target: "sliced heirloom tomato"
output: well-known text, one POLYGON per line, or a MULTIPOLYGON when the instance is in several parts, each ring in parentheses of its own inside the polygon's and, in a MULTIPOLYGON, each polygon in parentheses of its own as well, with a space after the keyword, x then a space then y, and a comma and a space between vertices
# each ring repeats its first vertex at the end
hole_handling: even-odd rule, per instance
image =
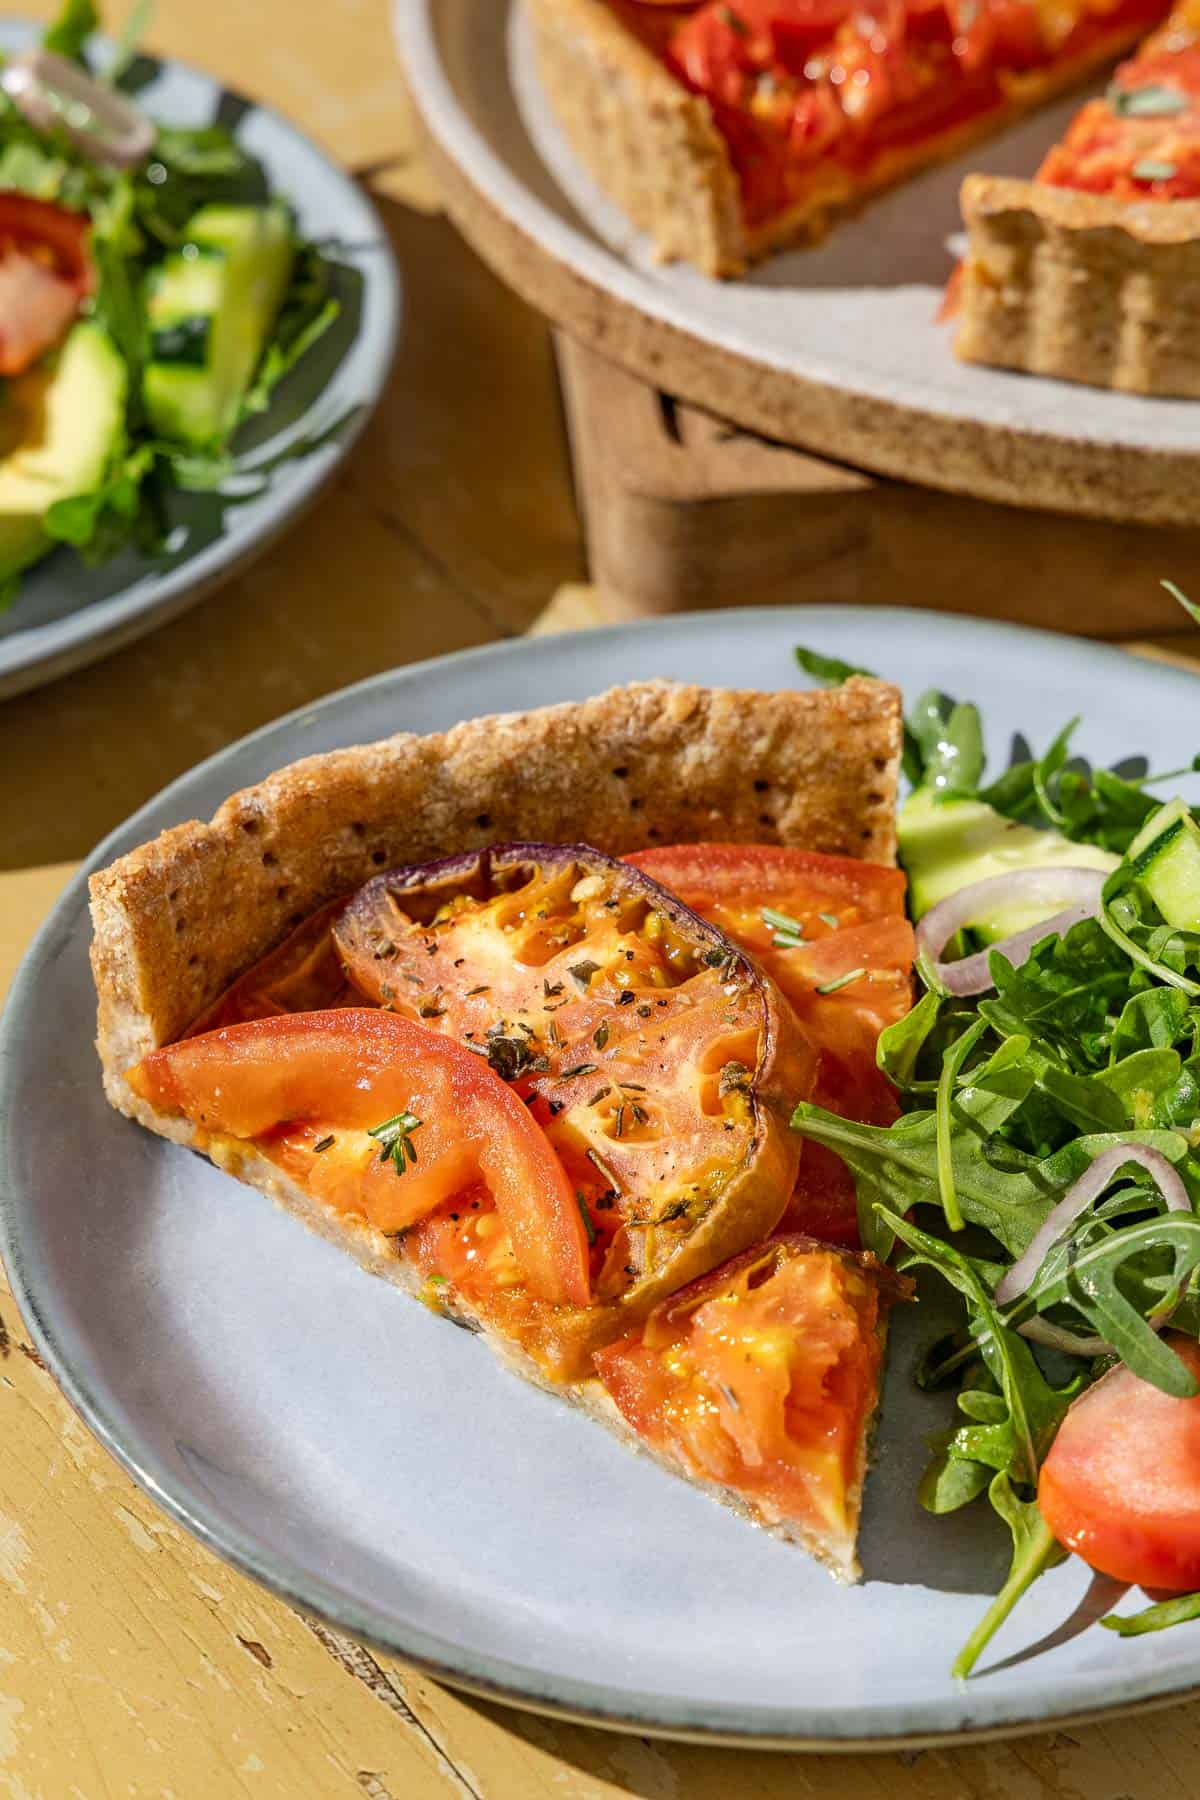
POLYGON ((660 1305, 639 1330, 596 1353, 597 1374, 625 1420, 654 1451, 693 1478, 734 1492, 770 1525, 784 1526, 844 1576, 856 1573, 853 1551, 870 1420, 876 1404, 886 1313, 892 1301, 909 1293, 910 1285, 866 1256, 856 1257, 801 1236, 786 1236, 744 1254, 660 1305))
MULTIPOLYGON (((640 872, 584 846, 511 845, 382 875, 361 890, 334 925, 347 976, 365 997, 467 1045, 513 1085, 547 1134, 579 1196, 590 1238, 595 1306, 570 1329, 562 1319, 518 1318, 521 1296, 504 1284, 504 1326, 558 1372, 583 1367, 588 1347, 620 1334, 667 1294, 765 1236, 777 1224, 794 1182, 800 1147, 787 1125, 797 1099, 812 1090, 817 1059, 778 992, 734 945, 640 872)), ((473 1213, 423 1230, 410 1249, 432 1271, 453 1280, 482 1221, 473 1213)), ((485 1280, 490 1253, 470 1260, 476 1279, 485 1280)))
POLYGON ((88 249, 90 218, 15 190, 0 190, 0 376, 9 377, 21 374, 62 339, 94 283, 94 273, 88 249))
MULTIPOLYGON (((1153 1589, 1191 1591, 1200 1588, 1200 1393, 1190 1398, 1171 1397, 1119 1365, 1084 1393, 1068 1411, 1043 1465, 1037 1502, 1053 1536, 1092 1567, 1121 1581, 1153 1589)), ((1200 1382, 1200 1345, 1192 1338, 1173 1332, 1165 1339, 1193 1376, 1200 1382)))
MULTIPOLYGON (((904 912, 906 882, 902 871, 844 858, 772 846, 710 844, 654 848, 627 858, 728 935, 763 967, 791 1003, 807 1038, 821 1054, 813 1100, 823 1107, 868 1124, 889 1125, 899 1114, 894 1090, 876 1067, 876 1045, 880 1031, 910 1010, 914 935, 904 912), (775 943, 782 934, 764 918, 764 909, 795 922, 802 944, 791 947, 775 943)), ((845 1164, 824 1146, 806 1142, 784 1227, 853 1248, 858 1245, 855 1188, 845 1164)))
POLYGON ((218 1150, 232 1140, 254 1145, 317 1198, 340 1212, 362 1217, 383 1233, 403 1232, 454 1197, 483 1190, 501 1220, 528 1291, 547 1303, 583 1307, 590 1298, 586 1236, 575 1194, 549 1143, 518 1097, 478 1057, 419 1026, 375 1009, 346 1009, 281 1016, 227 1027, 155 1050, 127 1075, 134 1092, 161 1110, 187 1118, 196 1128, 196 1146, 218 1150))

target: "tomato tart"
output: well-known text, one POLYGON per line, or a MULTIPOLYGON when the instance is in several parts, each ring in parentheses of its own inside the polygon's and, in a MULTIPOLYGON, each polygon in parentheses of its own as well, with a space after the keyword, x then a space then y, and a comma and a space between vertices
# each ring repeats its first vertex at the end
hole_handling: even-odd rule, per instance
POLYGON ((831 692, 753 694, 649 683, 563 706, 317 756, 231 798, 209 823, 178 826, 92 878, 93 950, 104 1083, 114 1107, 264 1192, 398 1286, 478 1333, 513 1370, 573 1402, 666 1466, 850 1578, 889 1310, 909 1285, 858 1248, 852 1183, 843 1166, 790 1129, 794 1106, 809 1097, 873 1123, 894 1117, 893 1096, 874 1067, 877 1034, 909 1007, 913 944, 892 824, 901 732, 898 694, 858 678, 831 692))
POLYGON ((961 198, 969 248, 950 291, 948 309, 957 319, 955 349, 960 358, 1144 394, 1200 396, 1200 312, 1196 304, 1200 272, 1200 8, 1186 3, 1117 70, 1105 96, 1087 101, 1031 181, 970 176, 961 198))
POLYGON ((1162 19, 1163 0, 689 0, 527 0, 541 83, 570 140, 599 183, 652 239, 663 259, 684 258, 712 276, 733 276, 773 249, 822 236, 835 216, 1025 114, 1114 59, 1162 19))

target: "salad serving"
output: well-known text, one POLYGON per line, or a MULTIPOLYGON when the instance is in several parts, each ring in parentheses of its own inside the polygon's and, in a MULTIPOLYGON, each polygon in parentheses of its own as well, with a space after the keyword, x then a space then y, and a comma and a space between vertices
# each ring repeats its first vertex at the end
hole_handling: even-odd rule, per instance
MULTIPOLYGON (((898 1091, 902 1112, 892 1125, 866 1125, 803 1102, 793 1126, 843 1159, 854 1175, 862 1243, 903 1271, 931 1268, 963 1299, 962 1327, 924 1352, 915 1377, 925 1389, 957 1385, 957 1426, 935 1444, 919 1497, 928 1511, 943 1515, 986 1497, 1013 1533, 1011 1574, 953 1665, 965 1677, 1030 1583, 1071 1549, 1116 1581, 1176 1596, 1102 1622, 1128 1636, 1200 1616, 1200 1022, 1200 813, 1181 798, 1161 799, 1162 784, 1200 770, 1200 755, 1186 768, 1155 775, 1088 767, 1071 756, 1072 720, 1039 758, 1026 754, 986 785, 979 711, 931 691, 916 702, 905 728, 905 766, 914 788, 900 810, 899 833, 916 927, 921 998, 879 1037, 878 1064, 898 1091)), ((843 680, 848 667, 801 649, 801 665, 824 680, 843 680)), ((1194 618, 1200 610, 1170 587, 1194 618)))
POLYGON ((173 546, 167 503, 172 492, 215 489, 238 471, 235 443, 240 425, 266 409, 276 386, 332 324, 339 310, 331 260, 300 234, 287 199, 271 190, 265 171, 222 122, 186 127, 151 119, 136 103, 139 69, 136 45, 150 9, 135 5, 113 55, 104 61, 93 43, 99 19, 91 0, 67 0, 39 46, 0 64, 0 523, 0 600, 12 602, 24 571, 59 545, 70 545, 89 562, 105 560, 130 543, 149 555, 173 546))

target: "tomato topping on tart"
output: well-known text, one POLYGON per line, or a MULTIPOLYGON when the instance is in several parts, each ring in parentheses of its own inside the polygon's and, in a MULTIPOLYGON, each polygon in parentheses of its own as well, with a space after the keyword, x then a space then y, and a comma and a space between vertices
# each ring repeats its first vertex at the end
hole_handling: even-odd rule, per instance
POLYGON ((457 1044, 376 1009, 338 1009, 276 1017, 225 1027, 154 1051, 128 1075, 140 1098, 198 1124, 205 1144, 218 1137, 253 1142, 321 1201, 343 1214, 359 1215, 384 1234, 405 1231, 444 1202, 482 1184, 501 1219, 525 1285, 542 1300, 586 1306, 590 1297, 586 1237, 575 1193, 549 1143, 515 1093, 482 1062, 457 1044))
POLYGON ((1061 142, 1049 150, 1035 178, 1042 183, 1129 200, 1193 199, 1200 196, 1200 43, 1182 8, 1162 30, 1147 40, 1135 57, 1119 66, 1105 95, 1087 102, 1075 116, 1061 142))
POLYGON ((882 1350, 881 1324, 892 1300, 908 1292, 904 1280, 884 1272, 868 1257, 857 1258, 800 1236, 787 1236, 747 1253, 672 1297, 653 1312, 642 1328, 596 1354, 596 1371, 623 1417, 644 1442, 691 1477, 733 1490, 771 1524, 790 1526, 820 1545, 840 1546, 852 1537, 865 1463, 864 1437, 876 1399, 882 1350))
MULTIPOLYGON (((906 884, 902 871, 847 859, 770 846, 696 845, 647 850, 629 858, 751 954, 785 994, 820 1057, 813 1099, 825 1108, 867 1124, 890 1125, 899 1114, 894 1090, 875 1064, 879 1032, 909 1011, 915 938, 904 911, 906 884)), ((859 1244, 854 1181, 841 1159, 823 1146, 807 1143, 783 1227, 853 1248, 859 1244)))
POLYGON ((1155 0, 970 0, 722 0, 669 8, 648 0, 608 0, 618 17, 690 90, 706 99, 738 176, 745 219, 751 231, 829 194, 835 205, 922 160, 944 142, 948 153, 967 126, 1026 104, 1044 71, 1058 72, 1090 67, 1162 14, 1155 0))

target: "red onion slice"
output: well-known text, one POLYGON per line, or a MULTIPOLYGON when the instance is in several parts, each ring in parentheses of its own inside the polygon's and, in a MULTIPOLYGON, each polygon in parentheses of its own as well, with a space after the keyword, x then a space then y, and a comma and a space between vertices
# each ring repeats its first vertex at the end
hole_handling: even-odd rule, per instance
MULTIPOLYGON (((1133 1162, 1151 1174, 1170 1211, 1192 1212, 1191 1200, 1179 1174, 1161 1152, 1141 1144, 1118 1145, 1101 1153, 1058 1202, 1021 1257, 1004 1275, 994 1291, 997 1304, 1006 1305, 1020 1297, 1032 1283, 1049 1251, 1081 1213, 1103 1192, 1106 1186, 1122 1168, 1133 1162)), ((1034 1336, 1022 1326, 1026 1336, 1034 1336)))
POLYGON ((1062 935, 1072 926, 1099 913, 1106 873, 1067 865, 1043 868, 1016 870, 986 879, 958 891, 929 910, 916 926, 917 951, 931 964, 937 982, 950 994, 960 997, 982 993, 994 987, 988 963, 992 951, 998 951, 1018 967, 1036 943, 1050 935, 1062 935), (1065 909, 979 953, 951 962, 939 961, 941 953, 954 934, 997 907, 1055 906, 1065 901, 1071 902, 1065 909))
POLYGON ((70 60, 39 47, 9 60, 0 71, 0 85, 26 120, 38 130, 61 130, 81 150, 98 160, 123 169, 141 162, 153 148, 157 131, 151 121, 125 97, 99 82, 70 60))

